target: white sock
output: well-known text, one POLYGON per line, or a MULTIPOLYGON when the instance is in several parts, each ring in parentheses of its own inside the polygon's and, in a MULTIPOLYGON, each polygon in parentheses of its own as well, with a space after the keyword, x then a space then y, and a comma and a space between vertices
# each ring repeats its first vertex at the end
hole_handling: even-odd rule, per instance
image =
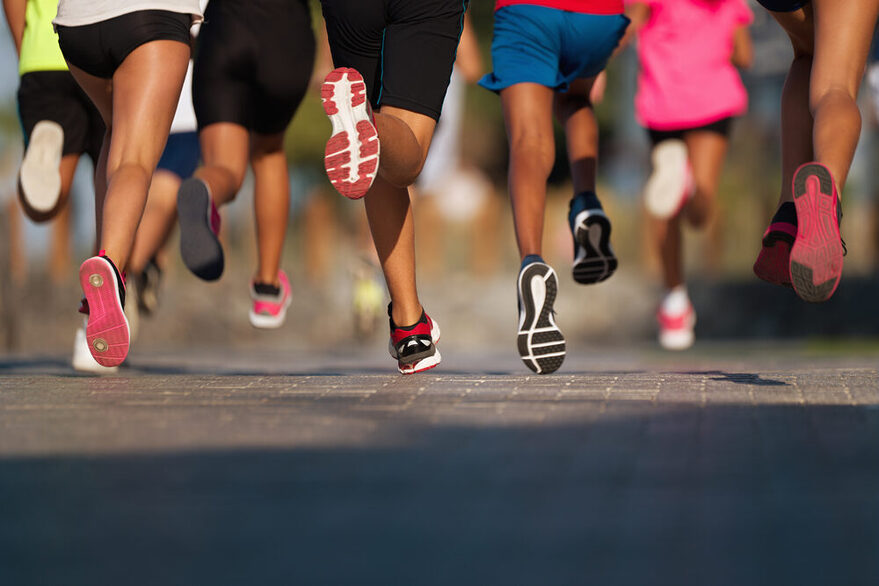
POLYGON ((678 285, 668 291, 661 304, 662 310, 665 313, 676 315, 684 313, 690 305, 690 301, 688 295, 686 285, 678 285))

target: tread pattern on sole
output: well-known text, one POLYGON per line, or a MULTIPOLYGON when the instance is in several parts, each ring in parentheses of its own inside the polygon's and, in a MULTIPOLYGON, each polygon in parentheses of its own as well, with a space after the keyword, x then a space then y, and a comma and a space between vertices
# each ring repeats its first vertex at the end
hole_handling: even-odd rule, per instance
POLYGON ((327 75, 321 87, 321 99, 325 112, 330 119, 333 129, 325 149, 325 168, 330 182, 339 193, 351 199, 359 199, 369 191, 377 174, 379 165, 380 143, 366 94, 366 85, 361 74, 353 68, 337 68, 327 75))
POLYGON ((177 206, 180 229, 180 251, 183 262, 191 272, 203 280, 212 281, 219 279, 224 269, 224 253, 221 243, 211 227, 211 215, 210 195, 206 186, 201 180, 192 178, 183 182, 178 192, 177 206))
POLYGON ((130 343, 130 331, 119 294, 119 285, 112 267, 107 260, 99 257, 92 257, 83 262, 79 270, 80 285, 87 301, 89 311, 86 328, 86 339, 89 350, 96 362, 102 366, 113 367, 122 363, 128 355, 130 343))
POLYGON ((566 351, 566 344, 563 334, 554 322, 553 307, 558 288, 557 276, 551 267, 543 263, 535 262, 525 267, 519 275, 518 286, 520 319, 517 337, 517 345, 520 357, 525 365, 537 374, 547 374, 556 371, 563 363, 566 351))
POLYGON ((573 279, 580 284, 594 284, 608 279, 617 269, 618 261, 610 245, 611 223, 605 214, 599 210, 585 210, 576 217, 574 236, 577 246, 577 252, 572 271, 573 279))
POLYGON ((790 252, 790 272, 792 285, 799 297, 808 302, 824 302, 832 296, 839 284, 843 266, 843 249, 839 231, 838 198, 830 171, 820 163, 808 163, 801 166, 794 175, 792 188, 798 221, 798 233, 790 252))

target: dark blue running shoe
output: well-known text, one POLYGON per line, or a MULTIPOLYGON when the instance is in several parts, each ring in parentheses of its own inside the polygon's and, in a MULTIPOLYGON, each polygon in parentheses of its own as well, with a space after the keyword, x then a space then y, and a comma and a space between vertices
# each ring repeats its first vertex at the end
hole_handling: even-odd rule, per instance
POLYGON ((611 223, 604 211, 597 196, 591 192, 584 192, 574 197, 570 203, 569 222, 574 242, 574 260, 572 272, 575 281, 582 284, 591 284, 603 281, 610 277, 618 267, 618 261, 610 245, 611 223))

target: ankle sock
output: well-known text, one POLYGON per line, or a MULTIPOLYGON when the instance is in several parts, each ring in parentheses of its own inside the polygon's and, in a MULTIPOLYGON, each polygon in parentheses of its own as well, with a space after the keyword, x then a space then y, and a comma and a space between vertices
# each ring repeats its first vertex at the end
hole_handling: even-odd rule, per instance
POLYGON ((520 268, 520 271, 526 267, 526 266, 536 262, 544 263, 543 258, 539 255, 532 254, 532 255, 526 255, 522 261, 520 268))
POLYGON ((670 314, 677 315, 685 312, 690 304, 687 289, 685 285, 677 285, 668 291, 662 302, 662 312, 670 314))

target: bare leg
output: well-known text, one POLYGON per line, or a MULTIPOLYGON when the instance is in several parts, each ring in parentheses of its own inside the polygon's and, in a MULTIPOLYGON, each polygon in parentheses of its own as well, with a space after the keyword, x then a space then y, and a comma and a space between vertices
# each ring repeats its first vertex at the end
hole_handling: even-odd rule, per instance
POLYGON ((684 284, 683 267, 681 249, 681 241, 682 240, 680 214, 670 219, 663 219, 651 218, 652 230, 657 248, 659 252, 664 285, 668 289, 684 284))
POLYGON ((691 165, 695 187, 694 195, 686 207, 686 216, 691 225, 698 228, 703 227, 708 221, 713 211, 717 191, 728 143, 727 138, 715 132, 694 131, 686 133, 684 139, 687 146, 689 160, 691 165))
POLYGON ((541 254, 546 196, 546 182, 551 171, 555 155, 552 121, 553 90, 541 85, 532 83, 519 83, 500 91, 510 148, 509 183, 517 241, 521 257, 541 254))
POLYGON ((127 270, 134 274, 142 272, 150 260, 155 257, 165 245, 175 224, 176 218, 176 203, 177 195, 181 182, 181 178, 172 172, 160 169, 155 172, 153 176, 143 216, 137 232, 133 248, 127 266, 127 270))
POLYGON ((810 7, 791 13, 772 13, 776 19, 789 34, 795 53, 795 59, 788 76, 783 97, 782 143, 784 168, 781 202, 791 200, 790 183, 796 167, 813 159, 825 164, 830 170, 841 192, 844 185, 859 137, 861 120, 856 100, 879 8, 879 1, 837 3, 826 0, 814 0, 810 7), (814 154, 808 156, 804 134, 810 130, 814 154), (804 91, 808 92, 808 114, 803 109, 804 91), (804 88, 803 79, 808 66, 810 71, 808 86, 804 88))
POLYGON ((589 96, 594 82, 594 78, 576 80, 567 92, 555 94, 555 113, 565 130, 568 156, 575 195, 587 191, 595 192, 598 154, 598 125, 589 96))
POLYGON ((49 262, 51 278, 56 283, 62 282, 66 276, 69 268, 70 256, 70 245, 72 213, 68 202, 74 175, 80 156, 76 154, 70 154, 62 158, 60 166, 61 188, 59 200, 59 211, 51 230, 50 258, 49 262))
POLYGON ((415 324, 421 316, 422 307, 416 293, 414 231, 411 204, 407 187, 414 181, 421 169, 427 154, 436 122, 430 117, 397 108, 385 107, 376 117, 382 151, 378 176, 365 199, 365 206, 374 242, 385 277, 392 303, 392 318, 397 325, 415 324))
POLYGON ((287 161, 283 146, 283 133, 272 135, 253 135, 251 162, 255 178, 254 202, 259 260, 256 275, 257 282, 279 286, 278 273, 288 224, 290 195, 287 161))
POLYGON ((98 108, 107 123, 110 139, 107 161, 107 192, 103 203, 101 247, 117 266, 125 266, 132 248, 136 231, 144 210, 151 177, 166 142, 190 54, 190 47, 178 41, 152 41, 140 46, 127 57, 114 74, 111 93, 107 94, 107 81, 93 76, 71 66, 71 72, 98 108))
POLYGON ((215 123, 204 128, 199 132, 203 162, 203 166, 196 171, 195 176, 202 180, 207 184, 213 201, 218 207, 233 200, 241 186, 246 172, 250 140, 249 131, 242 126, 231 123, 215 123))

